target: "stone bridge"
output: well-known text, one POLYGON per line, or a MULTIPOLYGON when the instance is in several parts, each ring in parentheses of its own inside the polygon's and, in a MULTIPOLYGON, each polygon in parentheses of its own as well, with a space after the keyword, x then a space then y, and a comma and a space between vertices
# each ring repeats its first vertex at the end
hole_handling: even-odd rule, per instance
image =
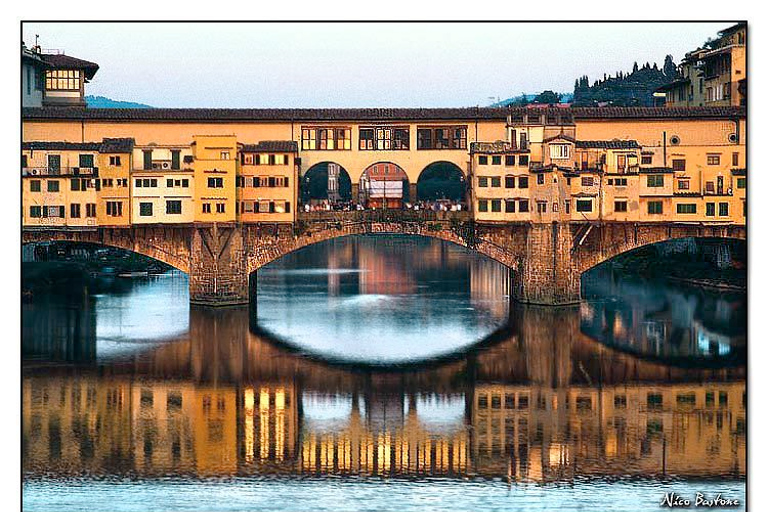
POLYGON ((485 255, 507 266, 512 273, 513 298, 520 302, 551 305, 579 302, 581 274, 616 255, 650 244, 686 237, 746 239, 746 226, 667 223, 603 223, 597 222, 480 224, 473 221, 469 212, 427 212, 392 210, 352 212, 319 212, 301 213, 296 224, 208 224, 88 228, 84 229, 39 228, 22 230, 22 242, 65 241, 92 243, 125 249, 157 259, 189 274, 190 298, 191 303, 216 306, 248 303, 255 292, 256 279, 249 278, 259 268, 293 251, 323 241, 351 235, 384 233, 424 236, 452 242, 485 255))

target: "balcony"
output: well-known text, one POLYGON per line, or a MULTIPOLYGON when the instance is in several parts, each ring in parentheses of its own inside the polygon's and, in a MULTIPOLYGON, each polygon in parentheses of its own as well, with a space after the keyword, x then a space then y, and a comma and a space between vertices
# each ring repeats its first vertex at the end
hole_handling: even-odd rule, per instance
POLYGON ((98 177, 99 173, 99 167, 44 167, 34 166, 32 167, 22 167, 22 177, 30 177, 39 176, 48 177, 52 176, 61 177, 98 177))

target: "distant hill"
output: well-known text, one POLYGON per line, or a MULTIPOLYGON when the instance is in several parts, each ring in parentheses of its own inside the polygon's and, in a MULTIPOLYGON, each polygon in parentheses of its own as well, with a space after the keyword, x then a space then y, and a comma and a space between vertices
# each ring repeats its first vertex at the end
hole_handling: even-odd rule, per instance
POLYGON ((115 100, 101 96, 85 96, 85 98, 87 107, 96 108, 153 108, 152 106, 139 103, 115 100))
POLYGON ((573 100, 574 106, 593 106, 605 104, 619 106, 653 106, 653 92, 659 87, 673 81, 677 76, 677 71, 671 55, 667 55, 663 68, 659 69, 656 63, 651 66, 648 62, 641 67, 635 62, 632 72, 626 73, 621 71, 617 72, 615 76, 605 75, 602 80, 597 80, 590 86, 589 78, 585 75, 575 81, 573 100))
MULTIPOLYGON (((505 107, 511 105, 520 106, 524 106, 532 103, 536 103, 536 100, 543 97, 545 93, 552 92, 550 91, 542 91, 544 92, 530 94, 524 93, 520 95, 496 102, 490 105, 492 107, 505 107)), ((573 93, 556 93, 559 97, 559 103, 570 103, 573 98, 573 93)))

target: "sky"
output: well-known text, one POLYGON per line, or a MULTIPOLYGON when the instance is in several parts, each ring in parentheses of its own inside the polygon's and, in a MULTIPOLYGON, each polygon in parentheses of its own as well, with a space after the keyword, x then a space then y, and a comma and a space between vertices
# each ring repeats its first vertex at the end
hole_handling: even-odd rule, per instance
POLYGON ((454 107, 487 105, 497 100, 548 89, 572 93, 575 78, 587 74, 591 81, 620 70, 630 71, 634 63, 657 62, 660 68, 667 53, 678 63, 685 52, 696 48, 732 23, 375 23, 361 24, 327 23, 56 23, 23 23, 22 36, 28 47, 34 44, 36 33, 43 48, 63 50, 66 54, 96 62, 101 68, 87 88, 87 94, 143 103, 156 107, 306 108, 337 107, 454 107))

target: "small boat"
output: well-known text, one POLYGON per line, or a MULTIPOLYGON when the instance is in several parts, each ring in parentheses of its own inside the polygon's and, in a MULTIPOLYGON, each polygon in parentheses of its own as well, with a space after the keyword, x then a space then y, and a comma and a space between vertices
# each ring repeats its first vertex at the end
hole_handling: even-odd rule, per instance
POLYGON ((135 271, 137 272, 132 272, 122 273, 118 274, 118 277, 123 278, 129 278, 146 277, 148 276, 148 272, 144 271, 135 271))

